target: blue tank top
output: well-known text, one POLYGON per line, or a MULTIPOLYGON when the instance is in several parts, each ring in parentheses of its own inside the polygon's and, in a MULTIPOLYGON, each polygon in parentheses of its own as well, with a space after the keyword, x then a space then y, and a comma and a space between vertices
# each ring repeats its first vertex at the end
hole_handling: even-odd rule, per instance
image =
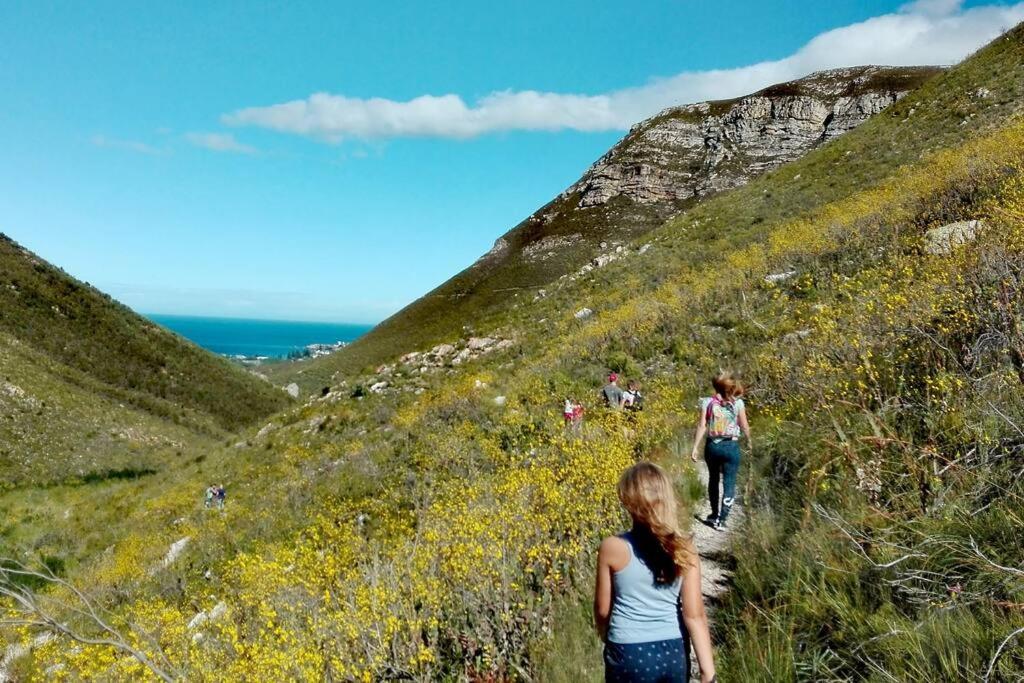
POLYGON ((657 584, 654 575, 642 558, 638 558, 631 531, 620 536, 630 548, 630 560, 624 568, 613 573, 613 598, 608 635, 608 641, 619 644, 628 644, 660 641, 683 637, 680 625, 680 597, 681 577, 670 584, 657 584))

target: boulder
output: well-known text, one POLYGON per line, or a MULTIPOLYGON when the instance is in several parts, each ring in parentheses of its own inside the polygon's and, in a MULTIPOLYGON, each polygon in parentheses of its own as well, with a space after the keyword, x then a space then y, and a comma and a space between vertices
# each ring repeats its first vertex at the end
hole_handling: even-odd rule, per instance
POLYGON ((450 355, 455 352, 455 347, 451 344, 442 343, 436 346, 429 352, 436 356, 440 357, 444 357, 450 355))
POLYGON ((497 343, 495 339, 487 337, 480 338, 472 337, 467 341, 467 348, 471 350, 485 350, 497 343))
POLYGON ((389 387, 389 383, 386 381, 380 381, 371 385, 369 389, 370 392, 379 394, 389 387))
POLYGON ((294 382, 287 385, 284 389, 292 398, 298 398, 300 390, 298 385, 294 382))
POLYGON ((589 308, 585 307, 575 312, 574 317, 578 320, 583 320, 588 318, 592 316, 594 312, 589 308))
POLYGON ((796 270, 791 269, 784 271, 770 274, 765 276, 763 280, 767 283, 774 284, 785 281, 792 278, 797 274, 796 270))
POLYGON ((161 563, 162 568, 166 568, 175 562, 191 541, 191 537, 186 536, 171 544, 166 554, 161 563))
MULTIPOLYGON (((210 622, 217 621, 227 613, 227 604, 221 601, 208 611, 200 611, 188 622, 187 627, 188 631, 193 631, 210 622)), ((192 638, 193 642, 200 642, 202 635, 199 633, 195 633, 192 638)))
POLYGON ((272 422, 267 424, 258 431, 256 435, 256 439, 261 439, 265 437, 272 431, 278 428, 278 424, 272 422))
POLYGON ((41 406, 40 401, 35 398, 19 386, 5 381, 0 381, 0 398, 6 397, 11 399, 14 403, 19 404, 23 407, 29 409, 35 409, 41 406))
POLYGON ((961 246, 975 240, 978 234, 984 227, 984 223, 979 220, 969 220, 956 222, 929 229, 925 234, 925 242, 924 249, 926 253, 933 255, 948 255, 961 246))
POLYGON ((473 351, 467 347, 458 352, 452 359, 451 362, 454 365, 458 365, 472 358, 473 356, 473 351))
POLYGON ((507 399, 505 396, 496 396, 493 400, 496 406, 502 407, 506 405, 507 399))
POLYGON ((319 415, 311 418, 308 422, 304 433, 310 434, 321 430, 328 421, 328 417, 325 415, 319 415))

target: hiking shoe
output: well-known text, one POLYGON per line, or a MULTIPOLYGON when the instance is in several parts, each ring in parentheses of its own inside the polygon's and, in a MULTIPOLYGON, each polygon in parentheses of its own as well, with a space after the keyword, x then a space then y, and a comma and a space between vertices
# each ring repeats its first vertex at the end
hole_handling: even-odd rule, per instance
POLYGON ((725 530, 727 527, 727 523, 725 519, 718 519, 714 525, 717 530, 725 530))
POLYGON ((718 528, 719 520, 718 516, 712 515, 708 515, 704 521, 705 524, 713 528, 718 528))

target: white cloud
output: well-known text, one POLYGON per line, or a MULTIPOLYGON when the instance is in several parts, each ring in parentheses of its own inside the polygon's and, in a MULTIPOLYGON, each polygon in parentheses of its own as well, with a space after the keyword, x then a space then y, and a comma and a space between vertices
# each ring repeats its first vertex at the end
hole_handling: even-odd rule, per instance
POLYGON ((655 80, 641 86, 595 95, 570 94, 530 91, 497 91, 469 105, 459 95, 423 95, 404 102, 380 98, 355 98, 323 92, 302 99, 274 105, 245 108, 222 116, 223 123, 235 126, 255 126, 336 143, 346 138, 377 139, 400 137, 469 138, 493 132, 517 130, 536 131, 574 130, 587 132, 624 129, 666 107, 705 100, 737 97, 778 82, 791 80, 822 69, 868 64, 904 65, 953 64, 1024 19, 1024 1, 1011 5, 990 5, 964 9, 962 0, 917 0, 892 13, 822 33, 789 57, 732 69, 690 72, 655 80))
POLYGON ((164 150, 139 141, 123 139, 113 138, 104 135, 96 134, 90 140, 93 145, 99 147, 125 150, 143 154, 158 155, 163 154, 164 150))
POLYGON ((225 133, 215 133, 191 132, 184 135, 186 141, 193 145, 214 151, 248 154, 254 154, 258 152, 254 147, 241 143, 235 139, 233 135, 225 133))
POLYGON ((963 0, 915 0, 902 6, 899 10, 903 13, 931 15, 938 16, 947 16, 955 13, 960 9, 963 4, 963 0))

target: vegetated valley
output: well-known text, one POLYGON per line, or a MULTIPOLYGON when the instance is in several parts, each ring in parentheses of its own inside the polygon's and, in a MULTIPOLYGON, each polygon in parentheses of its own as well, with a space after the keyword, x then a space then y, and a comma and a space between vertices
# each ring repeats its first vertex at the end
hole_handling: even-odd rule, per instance
POLYGON ((624 525, 613 490, 621 470, 637 458, 652 458, 671 468, 687 501, 698 495, 685 455, 696 402, 710 373, 726 365, 744 374, 757 440, 743 477, 747 516, 730 559, 735 575, 713 618, 722 680, 1013 680, 1024 675, 1024 656, 1014 637, 1024 627, 1021 524, 1024 351, 1024 125, 1018 120, 1024 91, 1024 29, 1018 27, 951 70, 935 73, 857 127, 735 186, 696 200, 622 244, 617 258, 580 273, 575 262, 545 282, 545 292, 506 298, 506 305, 441 309, 473 330, 411 348, 382 328, 376 339, 395 352, 381 360, 348 348, 321 375, 331 388, 289 406, 274 387, 183 345, 141 347, 139 364, 104 370, 103 350, 88 342, 92 314, 136 340, 139 322, 108 303, 53 319, 17 303, 43 289, 19 277, 20 299, 4 292, 2 424, 49 474, 37 477, 27 461, 1 496, 7 595, 28 597, 9 605, 4 674, 16 680, 187 678, 191 680, 598 680, 601 656, 584 616, 597 539, 624 525), (558 409, 564 396, 591 397, 608 368, 643 380, 648 401, 634 421, 592 408, 578 437, 563 430, 558 409), (96 434, 82 477, 61 475, 63 463, 76 464, 74 438, 51 452, 32 440, 62 436, 43 425, 47 409, 65 417, 64 434, 96 434), (152 474, 118 475, 131 460, 109 430, 130 423, 156 440, 138 445, 152 474), (223 481, 231 492, 225 513, 202 509, 202 490, 223 481), (191 378, 171 359, 187 357, 209 368, 191 378), (244 396, 245 411, 225 412, 222 391, 244 396))

